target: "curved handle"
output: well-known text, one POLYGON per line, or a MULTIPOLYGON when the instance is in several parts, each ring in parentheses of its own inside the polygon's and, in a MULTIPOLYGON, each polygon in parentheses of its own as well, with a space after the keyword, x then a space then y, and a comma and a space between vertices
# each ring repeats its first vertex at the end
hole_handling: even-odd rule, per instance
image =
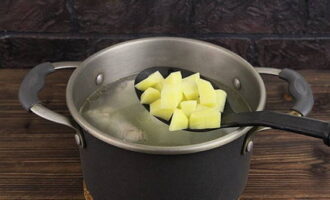
POLYGON ((19 99, 22 105, 26 110, 30 110, 32 106, 40 102, 39 98, 38 100, 38 95, 39 91, 43 88, 45 80, 45 77, 50 73, 55 71, 55 68, 51 63, 47 62, 46 63, 42 63, 33 68, 33 69, 26 74, 20 86, 19 91, 19 99))
POLYGON ((278 75, 281 79, 286 80, 289 84, 289 91, 290 95, 294 98, 295 103, 291 110, 293 110, 297 112, 303 116, 305 116, 310 113, 314 104, 314 99, 311 87, 301 74, 293 70, 289 69, 286 68, 282 70, 273 68, 265 68, 257 67, 255 68, 259 73, 264 74, 278 75))
POLYGON ((80 62, 63 62, 53 63, 45 62, 47 63, 42 63, 36 66, 26 74, 20 86, 19 91, 19 100, 25 110, 31 111, 37 115, 43 118, 57 123, 62 124, 74 129, 77 133, 75 137, 77 142, 81 146, 83 146, 83 140, 79 130, 76 126, 70 119, 47 108, 42 105, 40 99, 39 101, 38 95, 39 91, 44 87, 45 79, 47 75, 59 69, 76 68, 80 65, 80 62))

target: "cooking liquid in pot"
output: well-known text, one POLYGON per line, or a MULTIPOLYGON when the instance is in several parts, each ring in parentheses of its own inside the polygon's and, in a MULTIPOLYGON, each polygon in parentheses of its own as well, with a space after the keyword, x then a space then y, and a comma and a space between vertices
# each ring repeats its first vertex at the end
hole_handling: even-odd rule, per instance
MULTIPOLYGON (((134 89, 134 80, 136 75, 132 75, 102 87, 90 95, 84 103, 80 111, 86 120, 92 125, 103 132, 113 137, 129 142, 158 146, 173 146, 195 144, 209 141, 224 136, 238 128, 229 128, 203 132, 178 131, 170 132, 167 125, 160 121, 149 113, 139 101, 134 89)), ((250 107, 238 93, 217 81, 211 80, 220 88, 225 90, 228 95, 227 99, 232 107, 237 112, 251 111, 250 107)))

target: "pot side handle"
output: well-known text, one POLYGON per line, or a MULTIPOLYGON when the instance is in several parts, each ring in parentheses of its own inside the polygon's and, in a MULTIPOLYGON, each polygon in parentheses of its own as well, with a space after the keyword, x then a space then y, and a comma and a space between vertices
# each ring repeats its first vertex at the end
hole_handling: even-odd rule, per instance
POLYGON ((311 87, 301 74, 293 70, 286 68, 282 70, 280 69, 273 68, 259 67, 255 67, 256 70, 261 74, 266 74, 275 75, 282 79, 287 81, 289 84, 289 91, 290 95, 294 98, 294 105, 291 110, 298 112, 298 115, 303 116, 305 116, 309 114, 314 104, 314 99, 311 87))
POLYGON ((40 64, 36 66, 26 74, 20 86, 18 96, 20 102, 25 110, 30 111, 43 118, 57 123, 62 124, 74 129, 77 132, 75 137, 78 144, 78 138, 82 146, 82 140, 79 128, 75 124, 73 121, 68 118, 49 109, 42 105, 40 99, 39 101, 38 95, 39 91, 44 87, 45 81, 46 76, 51 73, 59 69, 77 68, 80 64, 80 62, 62 62, 52 63, 46 62, 40 64))

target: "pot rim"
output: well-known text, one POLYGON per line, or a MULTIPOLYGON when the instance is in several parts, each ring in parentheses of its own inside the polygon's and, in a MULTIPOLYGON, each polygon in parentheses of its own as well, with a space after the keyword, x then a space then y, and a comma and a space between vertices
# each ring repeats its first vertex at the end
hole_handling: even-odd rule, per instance
POLYGON ((103 141, 104 142, 120 148, 136 152, 154 154, 186 154, 199 152, 208 150, 222 146, 239 138, 248 132, 253 127, 242 127, 222 137, 216 139, 201 143, 189 145, 175 146, 154 146, 127 142, 119 139, 99 130, 87 122, 76 108, 73 101, 72 91, 74 83, 80 72, 86 67, 88 62, 96 57, 101 55, 107 51, 116 49, 130 44, 155 41, 160 40, 167 40, 181 42, 191 42, 196 43, 220 50, 224 52, 229 56, 242 63, 254 74, 257 79, 259 86, 261 90, 259 103, 257 107, 256 111, 260 111, 264 109, 266 101, 266 91, 264 83, 260 75, 253 67, 253 66, 244 59, 232 51, 211 43, 193 39, 174 37, 153 37, 149 38, 144 38, 127 41, 110 46, 97 52, 86 59, 80 65, 72 74, 67 85, 66 94, 66 100, 69 111, 74 119, 82 128, 95 137, 103 141))

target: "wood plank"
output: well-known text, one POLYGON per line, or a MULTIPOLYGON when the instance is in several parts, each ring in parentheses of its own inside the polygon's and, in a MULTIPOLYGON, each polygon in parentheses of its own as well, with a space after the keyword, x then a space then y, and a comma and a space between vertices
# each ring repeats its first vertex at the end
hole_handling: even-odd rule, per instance
MULTIPOLYGON (((17 99, 17 93, 19 84, 27 70, 23 69, 0 69, 0 76, 0 176, 0 199, 8 200, 21 199, 39 200, 43 199, 62 200, 68 199, 83 200, 82 177, 78 150, 74 142, 72 129, 47 121, 23 110, 17 99)), ((254 154, 252 158, 248 184, 240 200, 310 199, 330 199, 330 150, 319 140, 282 131, 270 130, 258 134, 255 140, 254 154)), ((301 72, 312 86, 315 97, 315 105, 310 116, 320 119, 330 121, 330 71, 305 70, 301 72)), ((42 92, 40 97, 46 105, 57 112, 69 115, 65 103, 65 93, 66 83, 72 71, 68 70, 54 73, 47 78, 46 87, 42 92)), ((287 92, 287 84, 276 77, 270 76, 263 76, 266 83, 267 93, 267 109, 286 112, 293 103, 287 92)))

